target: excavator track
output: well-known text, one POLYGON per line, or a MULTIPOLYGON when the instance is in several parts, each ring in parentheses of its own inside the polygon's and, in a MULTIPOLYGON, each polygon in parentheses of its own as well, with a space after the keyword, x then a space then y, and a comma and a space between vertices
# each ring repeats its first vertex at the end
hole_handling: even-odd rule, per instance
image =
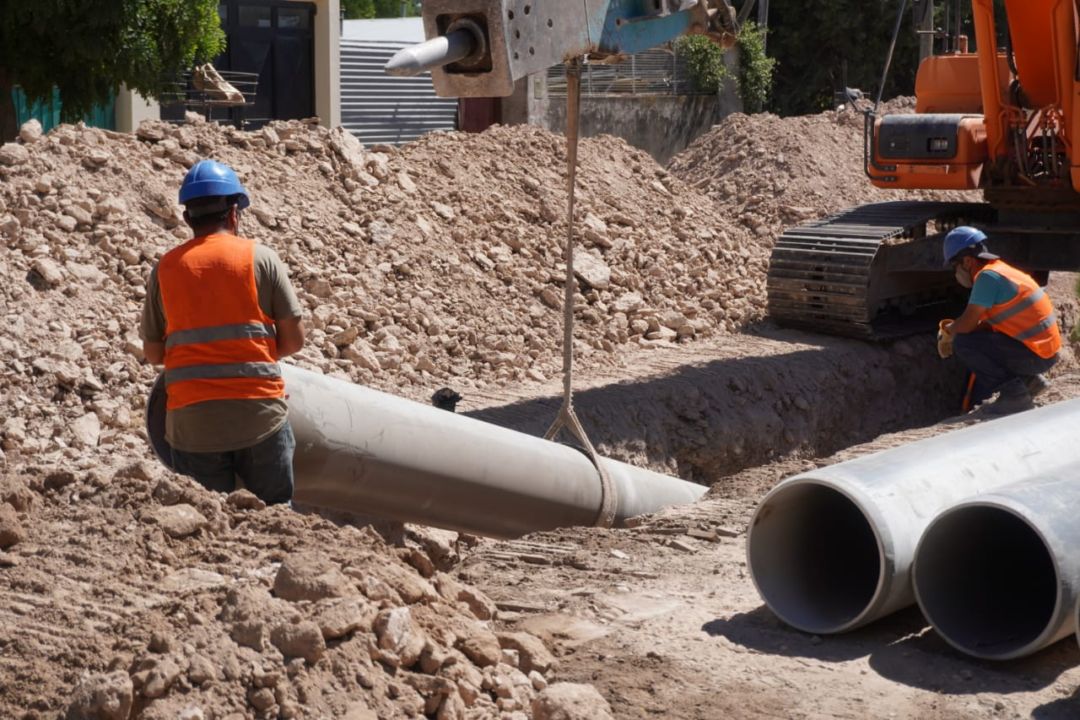
POLYGON ((940 318, 962 306, 963 294, 949 273, 940 270, 940 230, 965 221, 986 218, 987 206, 983 204, 906 201, 865 205, 785 231, 775 244, 767 277, 769 315, 781 325, 824 333, 873 340, 884 340, 920 332, 934 327, 940 318))

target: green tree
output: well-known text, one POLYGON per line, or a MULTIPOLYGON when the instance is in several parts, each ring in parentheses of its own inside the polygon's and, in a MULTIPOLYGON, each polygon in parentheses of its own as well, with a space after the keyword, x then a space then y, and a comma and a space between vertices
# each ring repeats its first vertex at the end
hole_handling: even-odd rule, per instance
MULTIPOLYGON (((817 0, 809 4, 803 0, 771 0, 767 29, 768 52, 777 62, 770 108, 782 116, 817 112, 833 106, 835 92, 846 86, 860 88, 869 95, 876 96, 901 0, 870 2, 863 0, 817 0)), ((908 11, 904 16, 884 94, 885 98, 913 93, 918 60, 918 39, 914 30, 912 13, 908 11)))
POLYGON ((345 18, 351 19, 394 18, 403 16, 403 8, 405 17, 412 17, 418 15, 418 4, 413 0, 357 0, 343 0, 342 5, 345 11, 345 18))
POLYGON ((11 88, 19 84, 31 102, 49 97, 56 86, 59 90, 65 119, 72 120, 90 111, 93 106, 106 101, 122 82, 146 97, 158 97, 178 73, 196 63, 212 59, 224 49, 225 39, 217 12, 217 0, 13 0, 0 0, 0 139, 11 139, 17 132, 11 88))

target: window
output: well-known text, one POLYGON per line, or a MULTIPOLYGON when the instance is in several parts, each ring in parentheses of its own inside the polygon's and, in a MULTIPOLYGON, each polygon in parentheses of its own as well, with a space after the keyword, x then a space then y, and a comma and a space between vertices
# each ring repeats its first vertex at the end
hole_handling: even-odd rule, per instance
POLYGON ((249 6, 240 6, 238 16, 239 25, 243 27, 248 27, 271 28, 271 7, 249 6))
POLYGON ((310 24, 310 11, 307 9, 296 9, 278 8, 278 27, 284 29, 305 30, 309 28, 310 24))

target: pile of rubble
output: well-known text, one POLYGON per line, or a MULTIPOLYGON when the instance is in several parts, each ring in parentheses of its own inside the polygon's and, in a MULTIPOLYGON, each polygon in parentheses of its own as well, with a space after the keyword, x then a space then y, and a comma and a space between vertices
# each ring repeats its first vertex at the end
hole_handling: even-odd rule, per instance
POLYGON ((33 466, 0 482, 0 560, 4 581, 0 596, 0 649, 5 660, 0 672, 0 715, 9 718, 240 720, 244 718, 440 718, 554 718, 566 704, 588 697, 603 718, 607 706, 591 687, 555 683, 556 660, 539 639, 525 632, 497 632, 490 626, 498 611, 492 600, 446 573, 458 559, 452 533, 415 529, 395 548, 372 530, 343 527, 281 507, 267 508, 247 490, 219 496, 145 461, 79 470, 33 466))
MULTIPOLYGON (((771 248, 774 239, 790 226, 867 203, 911 199, 982 201, 981 193, 952 191, 903 191, 875 188, 864 173, 864 115, 849 108, 812 115, 782 118, 771 114, 732 114, 670 161, 668 170, 696 190, 709 196, 725 219, 747 229, 762 247, 771 248)), ((898 98, 884 104, 879 112, 897 114, 914 112, 914 98, 898 98)))
MULTIPOLYGON (((300 365, 415 398, 425 398, 443 383, 459 388, 517 380, 543 380, 560 372, 565 140, 535 127, 495 128, 481 135, 434 134, 400 150, 387 147, 365 149, 348 133, 299 122, 276 123, 253 134, 195 121, 180 126, 145 122, 135 136, 64 125, 45 135, 29 124, 18 141, 0 147, 0 294, 6 311, 0 331, 0 373, 9 392, 1 403, 0 448, 28 455, 63 452, 73 459, 94 448, 140 450, 141 407, 155 372, 141 361, 136 329, 149 271, 160 255, 189 236, 175 194, 187 169, 201 157, 215 157, 235 167, 254 199, 240 229, 274 247, 289 265, 311 326, 309 346, 295 359, 300 365)), ((581 367, 617 363, 622 349, 676 342, 738 329, 763 315, 766 254, 725 222, 702 195, 692 192, 643 153, 612 137, 584 142, 580 176, 578 356, 581 367)))

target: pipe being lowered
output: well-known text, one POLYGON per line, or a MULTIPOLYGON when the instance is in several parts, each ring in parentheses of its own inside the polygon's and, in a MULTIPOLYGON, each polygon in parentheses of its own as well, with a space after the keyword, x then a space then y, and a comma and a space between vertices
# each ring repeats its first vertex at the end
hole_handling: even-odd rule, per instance
POLYGON ((1077 510, 1080 506, 1080 462, 1046 476, 1013 485, 969 499, 945 511, 930 523, 917 547, 912 576, 919 607, 938 633, 958 650, 982 659, 1005 660, 1027 656, 1073 633, 1077 626, 1075 610, 1080 591, 1080 525, 1077 521, 1077 510))
POLYGON ((966 428, 789 478, 773 489, 758 506, 748 532, 748 564, 757 589, 768 606, 783 620, 798 629, 818 634, 842 632, 856 628, 915 602, 910 573, 917 543, 924 529, 941 511, 977 493, 988 492, 1023 479, 1053 473, 1078 460, 1076 438, 1080 436, 1080 400, 1072 400, 966 428))
MULTIPOLYGON (((289 401, 289 415, 296 439, 294 502, 304 506, 419 523, 495 537, 516 537, 530 532, 568 526, 592 525, 597 519, 603 496, 598 472, 587 456, 575 449, 281 363, 289 401)), ((616 488, 616 524, 637 515, 654 512, 668 506, 694 502, 707 488, 609 459, 600 459, 616 488)), ((169 466, 171 454, 164 438, 164 383, 159 376, 147 405, 147 433, 159 458, 169 466)))

